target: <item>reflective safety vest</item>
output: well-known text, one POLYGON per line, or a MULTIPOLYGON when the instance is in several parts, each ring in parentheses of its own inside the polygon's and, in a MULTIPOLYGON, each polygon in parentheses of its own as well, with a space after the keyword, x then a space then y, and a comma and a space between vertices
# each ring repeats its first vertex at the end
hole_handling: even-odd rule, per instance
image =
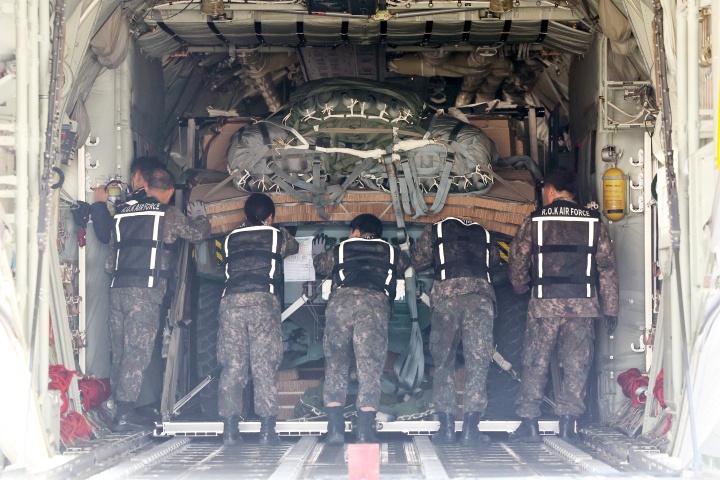
POLYGON ((350 287, 363 288, 383 292, 391 301, 395 300, 398 255, 394 247, 382 239, 364 238, 351 238, 342 242, 334 248, 335 266, 333 270, 333 283, 335 287, 350 287))
POLYGON ((532 273, 533 293, 536 298, 591 298, 596 296, 597 282, 597 270, 595 256, 599 239, 600 225, 599 213, 565 200, 557 200, 549 205, 536 210, 532 215, 533 254, 534 258, 532 273))
POLYGON ((224 242, 226 287, 223 295, 236 293, 267 292, 280 296, 283 285, 283 260, 280 253, 283 236, 280 230, 271 226, 263 225, 259 226, 243 226, 234 230, 226 237, 224 242))
POLYGON ((131 200, 123 204, 121 208, 114 218, 115 222, 115 241, 116 253, 111 284, 111 288, 128 287, 144 287, 151 288, 157 286, 159 278, 170 278, 172 271, 160 268, 162 264, 170 265, 170 259, 172 244, 163 243, 164 217, 168 206, 161 203, 155 198, 147 196, 139 200, 131 200))
POLYGON ((477 223, 458 219, 453 217, 449 217, 433 225, 433 254, 436 280, 445 280, 453 278, 470 277, 484 278, 491 283, 490 270, 490 255, 491 237, 490 232, 477 223))

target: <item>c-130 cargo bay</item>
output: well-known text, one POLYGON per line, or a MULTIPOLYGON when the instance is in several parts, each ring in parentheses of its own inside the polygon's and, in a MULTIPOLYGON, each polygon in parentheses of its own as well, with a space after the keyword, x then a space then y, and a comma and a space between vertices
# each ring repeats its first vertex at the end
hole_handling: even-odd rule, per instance
POLYGON ((462 0, 0 0, 0 346, 5 388, 0 415, 0 478, 423 478, 716 476, 720 470, 720 391, 714 370, 718 357, 718 143, 720 20, 709 0, 462 0), (346 403, 335 402, 339 332, 365 310, 382 321, 380 340, 358 326, 340 391, 347 387, 346 403), (232 321, 251 322, 256 304, 229 301, 260 281, 275 311, 256 333, 232 334, 232 321), (254 223, 252 202, 268 197, 274 209, 254 223), (339 299, 354 289, 362 292, 357 308, 342 310, 339 299), (354 229, 369 214, 381 227, 378 235, 354 229), (378 402, 367 408, 368 385, 376 386, 378 402), (297 240, 297 252, 286 255, 287 244, 285 234, 297 240), (367 356, 385 361, 370 376, 367 356), (401 257, 414 266, 394 271, 401 257), (322 260, 335 262, 325 275, 322 260), (278 366, 267 369, 276 350, 278 366))

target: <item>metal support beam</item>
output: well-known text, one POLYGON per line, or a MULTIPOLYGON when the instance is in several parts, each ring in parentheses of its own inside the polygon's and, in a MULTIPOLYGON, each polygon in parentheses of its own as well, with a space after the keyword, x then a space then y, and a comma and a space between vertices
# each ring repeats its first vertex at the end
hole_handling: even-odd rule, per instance
MULTIPOLYGON (((652 137, 646 133, 643 137, 643 171, 644 175, 643 190, 644 209, 643 218, 644 258, 643 266, 644 276, 644 311, 645 331, 649 335, 653 330, 653 310, 655 290, 655 278, 652 274, 654 265, 654 258, 655 240, 653 236, 653 219, 656 212, 656 202, 653 198, 651 179, 655 177, 654 161, 651 154, 652 150, 652 137)), ((646 345, 645 354, 645 361, 646 371, 650 371, 652 363, 654 345, 646 345)))
MULTIPOLYGON (((15 0, 16 22, 16 113, 15 160, 17 179, 17 193, 15 205, 16 221, 16 272, 15 283, 18 302, 18 308, 23 319, 30 318, 27 298, 29 276, 36 273, 28 271, 28 260, 29 250, 27 246, 29 240, 28 219, 29 182, 39 180, 29 178, 28 168, 29 164, 28 140, 29 134, 28 88, 30 72, 28 38, 27 34, 28 24, 28 4, 26 0, 15 0)), ((27 339, 34 338, 30 329, 30 322, 28 322, 25 334, 27 339)))
POLYGON ((546 164, 545 160, 541 166, 539 163, 537 129, 537 116, 535 107, 530 107, 528 110, 528 139, 530 152, 530 156, 535 163, 541 170, 545 175, 546 164))
MULTIPOLYGON (((85 301, 86 297, 86 279, 87 275, 86 268, 86 247, 79 247, 78 256, 78 294, 83 304, 79 310, 78 319, 78 335, 84 339, 86 331, 86 312, 87 310, 85 301)), ((86 178, 85 149, 84 145, 78 148, 77 157, 77 201, 86 200, 86 178)), ((87 349, 83 346, 78 349, 78 361, 80 370, 85 374, 87 373, 86 357, 87 349)))

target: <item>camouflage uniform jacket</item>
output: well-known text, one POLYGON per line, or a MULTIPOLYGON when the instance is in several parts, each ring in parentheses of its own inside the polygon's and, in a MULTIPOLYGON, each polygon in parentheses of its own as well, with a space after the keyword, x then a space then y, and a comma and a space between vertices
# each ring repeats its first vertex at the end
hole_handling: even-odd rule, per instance
MULTIPOLYGON (((484 277, 463 277, 444 280, 434 280, 430 295, 431 305, 433 307, 443 300, 449 298, 474 293, 480 294, 492 300, 494 304, 497 300, 492 286, 484 277)), ((427 225, 418 240, 412 247, 410 257, 413 267, 419 272, 434 267, 433 246, 433 225, 427 225)), ((493 244, 490 249, 490 270, 499 265, 500 258, 497 244, 493 244)))
MULTIPOLYGON (((331 249, 321 254, 317 255, 313 258, 314 267, 317 274, 326 277, 331 277, 335 266, 336 266, 335 260, 334 249, 331 249)), ((406 253, 401 251, 393 246, 398 259, 397 264, 396 275, 398 279, 403 277, 404 273, 411 265, 408 257, 406 253)), ((334 289, 331 295, 344 295, 345 292, 354 293, 368 291, 368 289, 352 287, 342 287, 334 289)), ((383 297, 387 297, 381 292, 372 291, 377 294, 378 298, 383 297)))
MULTIPOLYGON (((599 240, 595 257, 598 274, 598 285, 599 297, 587 298, 553 298, 549 299, 531 298, 529 308, 531 315, 536 318, 549 317, 599 317, 603 315, 617 316, 619 308, 619 296, 618 277, 613 247, 610 239, 608 230, 604 223, 600 222, 599 240)), ((533 259, 533 237, 532 218, 528 217, 518 231, 510 246, 509 260, 510 266, 510 279, 516 293, 521 294, 527 292, 531 286, 531 270, 533 259)))
MULTIPOLYGON (((163 242, 168 243, 173 243, 180 238, 193 243, 199 242, 211 236, 211 225, 206 215, 195 218, 187 217, 176 206, 169 206, 165 213, 163 225, 163 242)), ((155 288, 131 287, 122 288, 122 293, 133 296, 138 299, 161 304, 166 291, 167 279, 159 278, 155 288)), ((113 273, 117 249, 115 245, 116 233, 113 228, 110 244, 110 251, 105 263, 105 268, 108 273, 113 273)), ((162 269, 171 269, 174 265, 165 265, 163 260, 163 264, 158 267, 162 269)), ((177 255, 177 252, 170 261, 174 262, 177 255)))

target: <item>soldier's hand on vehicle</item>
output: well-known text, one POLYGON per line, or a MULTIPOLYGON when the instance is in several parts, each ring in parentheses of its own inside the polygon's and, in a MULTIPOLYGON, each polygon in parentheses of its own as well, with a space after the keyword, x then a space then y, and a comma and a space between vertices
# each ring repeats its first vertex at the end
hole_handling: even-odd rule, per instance
POLYGON ((616 316, 605 315, 604 319, 607 332, 608 335, 612 335, 614 332, 617 326, 618 322, 618 317, 616 316))
POLYGON ((207 214, 205 207, 203 202, 198 200, 199 201, 193 201, 188 203, 187 211, 188 215, 192 218, 196 218, 200 216, 206 216, 207 214))
POLYGON ((94 202, 106 202, 108 198, 108 193, 106 187, 103 185, 98 185, 94 190, 93 196, 94 202))
POLYGON ((313 238, 312 245, 312 250, 311 252, 313 257, 326 251, 326 245, 328 237, 323 234, 318 234, 313 238))

